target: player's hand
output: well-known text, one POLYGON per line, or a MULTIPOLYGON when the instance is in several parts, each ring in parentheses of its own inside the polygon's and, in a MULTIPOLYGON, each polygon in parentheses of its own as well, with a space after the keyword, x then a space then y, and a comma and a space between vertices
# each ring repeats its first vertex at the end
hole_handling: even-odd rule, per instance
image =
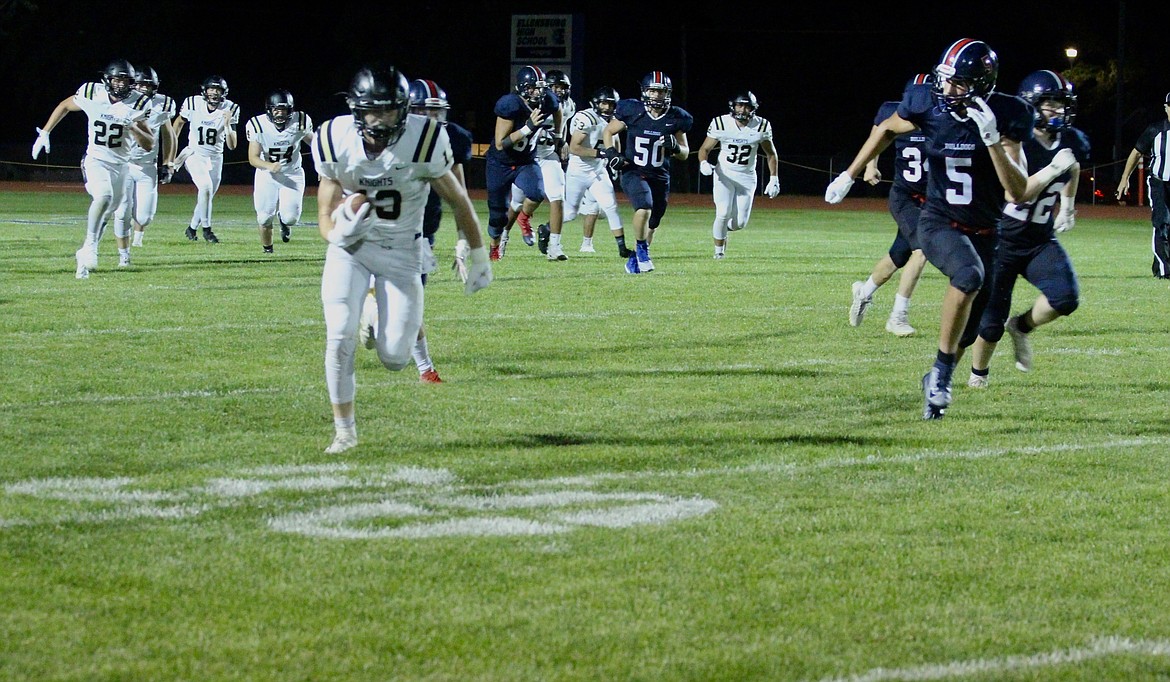
POLYGON ((620 171, 627 166, 627 161, 622 155, 616 155, 618 156, 609 157, 606 164, 609 169, 614 172, 620 171))
POLYGON ((458 238, 455 248, 455 257, 452 268, 457 274, 462 282, 466 283, 468 279, 468 260, 471 250, 468 241, 464 238, 458 238))
POLYGON ((873 164, 867 164, 862 179, 871 186, 877 186, 881 181, 883 176, 879 168, 878 168, 873 164))
POLYGON ((1072 197, 1061 195, 1061 207, 1059 212, 1056 217, 1054 227, 1056 233, 1063 233, 1069 231, 1075 226, 1075 218, 1076 214, 1075 205, 1075 199, 1072 197))
POLYGON ((769 198, 774 198, 778 195, 780 190, 778 177, 773 176, 769 181, 764 191, 765 195, 769 198))
POLYGON ((663 138, 663 149, 665 158, 673 157, 679 150, 679 143, 673 134, 666 134, 663 138))
POLYGON ((171 165, 163 164, 159 171, 159 184, 168 184, 172 179, 175 171, 171 165))
POLYGON ((38 127, 36 129, 38 134, 37 138, 32 148, 32 157, 35 161, 39 156, 42 150, 44 151, 46 155, 50 153, 50 141, 49 132, 38 127))
POLYGON ((707 176, 711 176, 714 170, 714 166, 710 162, 705 159, 701 159, 699 166, 699 171, 701 175, 707 176))
POLYGON ((327 240, 332 244, 345 248, 360 242, 366 236, 373 222, 367 219, 371 205, 364 195, 360 193, 354 193, 342 201, 334 210, 331 216, 334 222, 334 227, 327 233, 327 240), (359 204, 358 208, 354 210, 354 204, 359 204))
POLYGON ((492 272, 486 249, 482 246, 470 250, 468 257, 469 264, 465 287, 465 294, 469 295, 488 286, 493 278, 492 272))
POLYGON ((620 154, 613 146, 608 148, 597 149, 597 158, 604 159, 609 159, 618 157, 620 154))
POLYGON ((967 116, 977 125, 980 137, 984 144, 989 147, 999 143, 1000 139, 1000 134, 997 128, 997 121, 994 113, 983 98, 973 97, 972 104, 967 107, 967 116))
POLYGON ((826 190, 825 195, 825 201, 831 204, 835 204, 840 203, 847 194, 854 183, 853 177, 846 170, 832 181, 826 190))

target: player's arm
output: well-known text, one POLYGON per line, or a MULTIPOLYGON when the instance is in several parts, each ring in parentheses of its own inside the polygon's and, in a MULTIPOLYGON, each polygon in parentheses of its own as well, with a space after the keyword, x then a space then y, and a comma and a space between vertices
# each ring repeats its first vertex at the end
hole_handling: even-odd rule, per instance
POLYGON ((587 134, 583 131, 576 131, 571 137, 568 146, 569 153, 585 159, 600 158, 598 154, 599 150, 585 145, 587 134))
POLYGON ((129 130, 136 143, 147 151, 151 151, 155 145, 155 137, 145 120, 139 120, 132 123, 129 130))
MULTIPOLYGON (((719 142, 717 140, 709 135, 707 135, 701 144, 697 154, 701 161, 708 159, 711 152, 719 142)), ((761 149, 763 149, 763 142, 771 142, 767 141, 761 141, 761 149)))
POLYGON ((281 164, 277 162, 269 162, 262 159, 262 149, 260 143, 255 140, 250 140, 248 150, 248 160, 250 165, 258 169, 272 172, 276 172, 280 170, 281 164))
MULTIPOLYGON (((778 173, 778 153, 775 147, 773 140, 769 139, 763 139, 760 143, 760 148, 765 154, 770 177, 777 177, 778 173)), ((701 152, 699 158, 705 158, 701 152)))
POLYGON ((73 112, 82 111, 81 107, 75 101, 72 95, 63 100, 56 106, 41 130, 46 134, 50 133, 68 113, 73 112))
MULTIPOLYGON (((862 178, 864 181, 872 186, 879 184, 882 178, 882 174, 878 166, 878 155, 868 161, 865 165, 862 178)), ((871 135, 876 127, 875 125, 871 130, 871 135)))
POLYGON ((1116 199, 1120 201, 1128 191, 1129 179, 1142 156, 1142 153, 1134 147, 1129 154, 1120 180, 1116 192, 1116 199))
POLYGON ((468 241, 468 245, 473 249, 483 246, 480 224, 472 203, 462 182, 450 171, 441 176, 428 180, 442 200, 451 207, 457 228, 462 236, 468 241))
POLYGON ((173 130, 176 140, 183 130, 186 123, 186 118, 180 115, 176 117, 172 123, 173 130))
POLYGON ((462 163, 455 163, 452 167, 451 171, 460 185, 466 190, 466 180, 462 163))
POLYGON ((161 145, 161 153, 160 157, 165 165, 172 165, 177 151, 177 137, 169 119, 159 126, 159 142, 161 145))
POLYGON ((603 145, 606 149, 615 148, 615 136, 619 134, 627 128, 625 122, 613 117, 604 129, 602 137, 603 145))
POLYGON ((225 111, 224 119, 225 118, 223 130, 227 149, 232 150, 236 149, 238 142, 237 132, 232 124, 230 111, 225 111))
MULTIPOLYGON (((1066 148, 1059 151, 1048 165, 1027 177, 1026 187, 1023 197, 1024 202, 1034 201, 1040 194, 1044 190, 1065 173, 1072 169, 1079 173, 1079 166, 1071 149, 1066 148)), ((1027 166, 1026 155, 1022 161, 1025 167, 1027 166)), ((1073 182, 1080 180, 1075 175, 1073 182)))
POLYGON ((333 212, 340 203, 344 194, 341 186, 337 181, 324 177, 320 177, 318 189, 318 218, 319 232, 324 239, 328 240, 329 232, 334 228, 333 212))
POLYGON ((1025 203, 1029 202, 1028 193, 1029 178, 1026 168, 1026 161, 1019 142, 1007 137, 1001 137, 1000 142, 987 147, 999 180, 1005 191, 1008 200, 1017 203, 1025 203))
POLYGON ((679 160, 686 160, 689 156, 690 151, 686 133, 682 131, 677 131, 668 138, 673 141, 668 143, 669 157, 679 160))
POLYGON ((498 150, 503 151, 511 149, 520 144, 539 131, 540 125, 545 120, 545 116, 538 108, 533 110, 524 125, 517 129, 511 120, 500 117, 497 117, 495 129, 495 145, 498 150))
POLYGON ((870 134, 845 172, 852 178, 855 178, 864 171, 864 167, 872 160, 876 159, 893 141, 897 136, 917 129, 917 126, 895 113, 872 128, 870 134))

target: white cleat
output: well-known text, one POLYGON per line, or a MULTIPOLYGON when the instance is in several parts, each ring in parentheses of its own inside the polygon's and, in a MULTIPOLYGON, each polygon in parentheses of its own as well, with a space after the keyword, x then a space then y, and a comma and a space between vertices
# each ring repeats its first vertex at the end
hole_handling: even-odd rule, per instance
POLYGON ((988 387, 989 383, 989 376, 981 376, 972 372, 969 377, 967 384, 968 387, 978 389, 983 389, 988 387))
POLYGON ((562 245, 549 243, 547 250, 547 259, 551 261, 566 261, 568 259, 563 250, 562 245))
POLYGON ((330 445, 324 451, 325 454, 336 454, 344 452, 354 447, 358 444, 356 432, 348 431, 344 432, 340 431, 335 433, 335 437, 330 445))
POLYGON ((595 249, 591 243, 583 243, 580 248, 578 252, 585 253, 596 253, 595 249))
POLYGON ((885 328, 887 332, 891 333, 899 337, 906 337, 916 334, 916 329, 909 324, 907 312, 894 312, 887 321, 885 328))
POLYGON ((872 301, 872 297, 864 297, 860 294, 865 284, 860 281, 855 281, 852 286, 852 301, 849 313, 849 321, 850 325, 855 327, 860 325, 864 318, 866 312, 872 301))
POLYGON ((378 320, 378 315, 376 299, 372 294, 367 293, 362 308, 359 324, 359 343, 368 349, 374 349, 376 342, 376 338, 374 330, 378 320))
POLYGON ((75 279, 88 279, 89 273, 83 262, 80 252, 76 256, 76 260, 77 264, 75 274, 75 279))
POLYGON ((118 267, 121 268, 129 267, 131 264, 130 257, 129 253, 120 253, 119 258, 118 267))
POLYGON ((1013 343, 1013 347, 1015 359, 1015 365, 1018 370, 1024 372, 1030 371, 1032 364, 1032 353, 1029 337, 1018 328, 1018 317, 1011 317, 1005 326, 1006 330, 1009 334, 1013 343))

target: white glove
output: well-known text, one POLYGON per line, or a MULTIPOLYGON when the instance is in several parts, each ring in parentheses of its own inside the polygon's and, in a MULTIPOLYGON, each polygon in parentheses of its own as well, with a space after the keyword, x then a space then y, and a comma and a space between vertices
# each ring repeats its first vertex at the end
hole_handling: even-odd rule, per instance
POLYGON ((700 161, 699 170, 700 174, 706 176, 710 176, 713 174, 714 166, 710 162, 705 159, 700 161))
POLYGON ((373 222, 366 219, 371 208, 371 204, 367 201, 355 212, 352 208, 352 200, 361 194, 355 193, 341 202, 331 215, 335 225, 328 233, 326 238, 332 244, 345 248, 360 242, 368 232, 373 222))
POLYGON ((989 147, 999 143, 1000 137, 997 127, 997 121, 994 113, 983 99, 979 97, 974 97, 971 104, 967 108, 967 114, 970 120, 976 123, 981 138, 984 144, 989 147))
POLYGON ((421 269, 423 274, 431 274, 438 268, 438 264, 433 252, 433 249, 428 239, 421 236, 420 241, 422 242, 420 246, 421 252, 421 269))
POLYGON ((32 157, 35 161, 39 156, 42 150, 46 153, 46 155, 50 153, 50 141, 49 132, 38 127, 36 128, 38 135, 37 139, 34 143, 32 150, 32 157))
POLYGON ((1063 195, 1060 196, 1061 208, 1055 220, 1055 232, 1062 233, 1071 230, 1075 225, 1075 198, 1063 195))
POLYGON ((455 249, 455 259, 452 265, 452 269, 455 270, 462 282, 466 283, 468 278, 468 270, 467 261, 471 250, 467 240, 461 237, 457 241, 455 249))
POLYGON ((831 204, 835 204, 840 203, 847 194, 854 183, 853 177, 847 171, 841 173, 838 177, 831 182, 825 193, 825 201, 831 204))
POLYGON ((778 177, 773 176, 769 181, 763 193, 769 198, 774 198, 780 193, 778 177))
POLYGON ((469 266, 465 286, 465 294, 469 295, 488 286, 493 278, 492 272, 486 249, 482 246, 470 250, 468 257, 469 266))

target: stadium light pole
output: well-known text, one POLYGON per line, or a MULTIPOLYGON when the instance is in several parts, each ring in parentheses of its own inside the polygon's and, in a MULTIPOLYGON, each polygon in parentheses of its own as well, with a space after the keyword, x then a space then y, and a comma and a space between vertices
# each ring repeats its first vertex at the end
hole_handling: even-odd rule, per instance
POLYGON ((1069 68, 1072 69, 1078 56, 1079 52, 1077 48, 1073 46, 1070 46, 1065 48, 1064 52, 1069 64, 1069 68))

